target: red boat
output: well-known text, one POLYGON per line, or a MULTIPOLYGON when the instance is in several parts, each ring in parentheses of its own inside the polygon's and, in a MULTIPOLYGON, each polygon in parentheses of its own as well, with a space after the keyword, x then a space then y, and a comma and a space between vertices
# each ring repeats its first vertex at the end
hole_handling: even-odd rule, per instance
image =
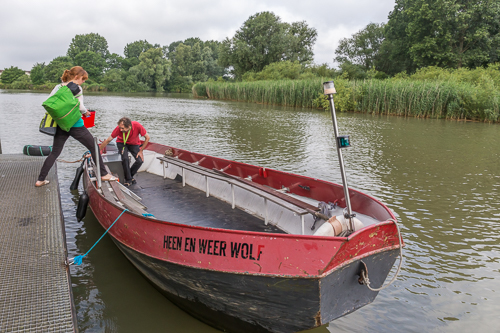
MULTIPOLYGON (((145 277, 170 300, 189 313, 212 326, 231 332, 295 332, 320 326, 371 303, 379 292, 375 288, 383 284, 403 246, 395 216, 385 205, 369 195, 350 189, 349 199, 358 224, 357 230, 346 237, 325 236, 330 216, 344 216, 346 205, 342 186, 321 180, 209 156, 150 142, 144 152, 145 162, 136 177, 137 184, 127 188, 116 182, 103 182, 99 189, 92 163, 85 163, 84 187, 89 197, 90 208, 103 227, 107 230, 122 212, 127 209, 108 232, 122 252, 145 277)), ((113 154, 108 151, 107 160, 113 160, 113 154)))

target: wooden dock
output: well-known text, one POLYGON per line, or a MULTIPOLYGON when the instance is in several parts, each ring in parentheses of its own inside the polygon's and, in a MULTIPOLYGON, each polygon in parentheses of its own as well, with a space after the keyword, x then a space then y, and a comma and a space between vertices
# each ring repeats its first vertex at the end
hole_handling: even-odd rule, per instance
POLYGON ((67 252, 63 216, 61 208, 58 179, 55 164, 47 178, 51 183, 38 189, 34 185, 45 157, 31 157, 23 155, 0 155, 0 332, 77 332, 76 315, 71 286, 69 268, 66 264, 67 252))

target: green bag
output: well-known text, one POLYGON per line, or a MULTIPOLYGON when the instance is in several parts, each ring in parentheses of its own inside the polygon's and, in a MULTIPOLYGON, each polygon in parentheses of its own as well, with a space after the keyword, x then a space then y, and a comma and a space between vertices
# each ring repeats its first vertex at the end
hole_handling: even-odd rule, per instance
POLYGON ((58 89, 56 93, 48 98, 42 105, 49 114, 56 122, 59 127, 65 131, 68 132, 73 125, 81 118, 81 114, 79 110, 80 101, 75 97, 70 89, 66 86, 63 86, 58 89))
POLYGON ((47 112, 46 111, 45 115, 40 123, 39 127, 39 131, 42 133, 47 134, 53 136, 55 136, 57 125, 57 124, 47 112))

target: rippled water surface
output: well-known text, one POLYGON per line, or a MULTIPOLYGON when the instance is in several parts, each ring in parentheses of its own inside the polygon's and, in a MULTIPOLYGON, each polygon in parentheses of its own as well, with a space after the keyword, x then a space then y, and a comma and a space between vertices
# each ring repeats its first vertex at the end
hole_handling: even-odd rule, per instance
MULTIPOLYGON (((341 134, 350 134, 353 147, 344 152, 349 185, 378 198, 393 210, 400 221, 405 242, 403 269, 397 281, 379 294, 372 304, 311 332, 429 332, 496 331, 500 325, 500 252, 500 125, 492 124, 337 113, 341 134)), ((90 131, 101 139, 108 137, 120 116, 127 116, 142 123, 156 142, 211 155, 287 171, 341 183, 336 153, 333 144, 331 118, 327 112, 231 102, 197 100, 185 95, 86 95, 84 100, 88 108, 97 109, 96 126, 90 131)), ((70 267, 80 332, 218 332, 212 328, 191 317, 169 302, 138 273, 113 244, 109 237, 105 237, 84 260, 83 266, 70 267)), ((44 113, 41 105, 47 93, 0 91, 0 138, 4 154, 19 154, 25 144, 52 145, 52 138, 39 133, 37 127, 44 113)), ((57 163, 70 257, 85 253, 104 232, 90 211, 82 222, 77 222, 75 216, 78 193, 68 191, 78 164, 57 163)), ((78 160, 85 148, 70 138, 60 158, 69 161, 78 160)))

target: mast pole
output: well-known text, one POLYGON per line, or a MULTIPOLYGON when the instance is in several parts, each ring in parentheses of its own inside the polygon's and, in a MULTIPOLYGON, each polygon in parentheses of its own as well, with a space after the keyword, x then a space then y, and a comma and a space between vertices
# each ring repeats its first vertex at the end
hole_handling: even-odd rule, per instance
MULTIPOLYGON (((352 218, 356 215, 352 213, 352 211, 350 199, 349 192, 345 170, 343 157, 341 147, 342 149, 341 140, 345 140, 345 136, 339 137, 338 128, 333 97, 336 92, 333 81, 329 81, 324 83, 324 94, 328 96, 328 99, 330 103, 332 119, 336 145, 338 156, 341 174, 344 193, 345 200, 346 204, 347 212, 344 212, 344 218, 349 220, 349 226, 351 231, 355 230, 354 229, 352 218)), ((349 144, 348 139, 347 138, 347 146, 343 146, 348 148, 349 144)))

